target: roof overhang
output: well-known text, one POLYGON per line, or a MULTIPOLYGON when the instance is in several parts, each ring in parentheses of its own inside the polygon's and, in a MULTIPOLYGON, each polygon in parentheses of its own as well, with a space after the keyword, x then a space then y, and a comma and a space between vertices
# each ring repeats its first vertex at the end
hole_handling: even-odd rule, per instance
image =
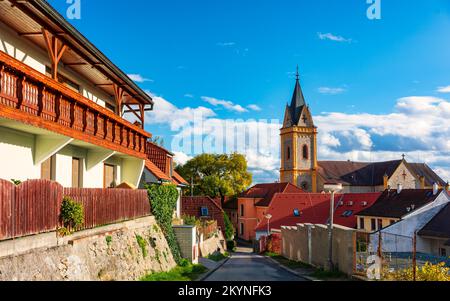
POLYGON ((0 1, 0 5, 2 12, 2 21, 15 30, 19 35, 25 37, 44 50, 46 49, 44 36, 42 30, 45 29, 53 36, 57 37, 61 42, 69 48, 62 57, 61 62, 66 66, 85 77, 96 86, 102 89, 110 95, 114 95, 114 85, 121 87, 126 93, 124 103, 131 105, 135 104, 151 106, 147 110, 153 109, 154 102, 150 96, 140 88, 121 70, 114 64, 99 50, 87 39, 58 13, 50 4, 43 0, 22 1, 18 0, 10 0, 6 1, 0 1))

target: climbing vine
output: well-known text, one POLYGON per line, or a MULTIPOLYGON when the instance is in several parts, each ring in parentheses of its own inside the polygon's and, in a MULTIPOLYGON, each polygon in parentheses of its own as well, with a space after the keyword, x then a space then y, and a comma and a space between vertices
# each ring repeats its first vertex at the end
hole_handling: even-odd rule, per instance
POLYGON ((170 249, 177 264, 182 263, 181 253, 172 225, 172 221, 178 198, 178 191, 174 185, 148 185, 146 186, 151 204, 152 212, 156 219, 166 239, 170 249))

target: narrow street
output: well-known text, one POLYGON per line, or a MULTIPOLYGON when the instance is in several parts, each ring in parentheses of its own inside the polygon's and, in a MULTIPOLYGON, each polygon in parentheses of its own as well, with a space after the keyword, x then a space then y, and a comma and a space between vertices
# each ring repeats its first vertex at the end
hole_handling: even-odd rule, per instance
POLYGON ((230 259, 220 268, 203 281, 307 281, 307 280, 299 277, 281 268, 264 257, 253 253, 250 248, 245 248, 239 247, 237 253, 233 253, 230 259))

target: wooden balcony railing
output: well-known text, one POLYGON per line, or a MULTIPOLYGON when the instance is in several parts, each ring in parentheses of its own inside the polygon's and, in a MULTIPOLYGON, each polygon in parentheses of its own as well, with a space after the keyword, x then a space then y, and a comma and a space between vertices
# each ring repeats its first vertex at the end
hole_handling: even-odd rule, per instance
POLYGON ((119 152, 142 158, 146 158, 146 142, 151 135, 139 127, 132 124, 114 113, 100 106, 58 82, 46 76, 8 55, 0 51, 0 116, 38 127, 119 152))

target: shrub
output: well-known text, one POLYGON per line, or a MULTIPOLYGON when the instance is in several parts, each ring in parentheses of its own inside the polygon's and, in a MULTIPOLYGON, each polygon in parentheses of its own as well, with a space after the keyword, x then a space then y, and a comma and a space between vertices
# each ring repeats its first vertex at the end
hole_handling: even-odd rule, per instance
MULTIPOLYGON (((416 281, 450 281, 450 268, 446 267, 445 263, 442 263, 435 265, 431 263, 426 263, 424 266, 416 268, 416 281)), ((413 268, 409 268, 391 273, 389 273, 385 276, 386 280, 401 281, 413 281, 414 279, 413 272, 413 268)))
POLYGON ((14 185, 19 186, 21 183, 22 185, 22 181, 19 180, 11 179, 11 181, 14 185))
POLYGON ((196 226, 197 228, 201 227, 202 224, 200 220, 199 220, 194 216, 184 215, 182 218, 184 222, 185 225, 192 226, 196 226))
POLYGON ((227 243, 227 250, 233 252, 237 251, 236 250, 237 245, 236 241, 232 240, 228 240, 227 243))
POLYGON ((65 197, 62 203, 61 210, 61 220, 65 228, 71 231, 79 229, 83 226, 84 222, 84 210, 83 205, 76 202, 69 197, 65 197))
POLYGON ((224 216, 225 232, 225 236, 226 240, 230 240, 234 239, 235 231, 235 230, 231 221, 228 215, 224 212, 224 216))

